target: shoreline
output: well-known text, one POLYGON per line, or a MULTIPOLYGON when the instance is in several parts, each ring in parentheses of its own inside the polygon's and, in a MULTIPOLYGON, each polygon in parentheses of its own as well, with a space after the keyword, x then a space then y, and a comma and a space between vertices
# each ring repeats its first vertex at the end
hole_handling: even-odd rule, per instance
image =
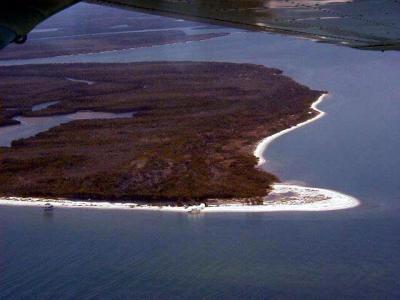
POLYGON ((256 167, 260 167, 262 165, 266 163, 266 158, 262 155, 268 147, 273 141, 279 137, 296 129, 300 128, 321 118, 327 113, 317 108, 317 107, 328 95, 327 93, 323 93, 315 102, 313 102, 310 108, 318 113, 312 118, 276 133, 272 135, 265 138, 258 143, 255 150, 252 154, 258 158, 258 163, 256 167))
MULTIPOLYGON (((347 209, 356 207, 360 205, 360 201, 353 197, 333 190, 280 183, 276 183, 272 185, 272 190, 268 195, 263 198, 263 205, 253 205, 233 203, 229 203, 204 207, 196 206, 187 207, 167 206, 156 206, 140 204, 132 202, 130 203, 109 202, 101 201, 100 202, 78 201, 63 199, 58 199, 27 197, 0 197, 0 205, 42 207, 45 203, 50 202, 54 207, 71 208, 90 208, 103 209, 147 211, 190 212, 193 208, 198 212, 268 212, 291 211, 327 211, 347 209)), ((257 168, 266 162, 266 160, 263 154, 272 141, 285 134, 317 120, 325 115, 326 113, 316 107, 320 104, 328 94, 322 94, 310 107, 319 114, 312 118, 267 137, 257 144, 256 148, 253 154, 258 158, 257 168)))
MULTIPOLYGON (((272 192, 266 197, 263 205, 231 204, 211 205, 204 208, 201 208, 199 212, 211 213, 226 212, 270 212, 301 211, 306 212, 341 210, 356 207, 361 203, 355 198, 332 190, 317 188, 313 188, 294 185, 282 184, 274 184, 272 192)), ((101 201, 99 202, 77 201, 62 199, 39 198, 33 197, 21 198, 23 197, 0 197, 0 205, 11 206, 18 206, 39 207, 43 208, 45 203, 51 203, 54 207, 67 208, 79 208, 117 210, 175 212, 188 213, 191 209, 201 207, 199 206, 180 207, 174 206, 155 206, 133 203, 109 202, 101 201)))

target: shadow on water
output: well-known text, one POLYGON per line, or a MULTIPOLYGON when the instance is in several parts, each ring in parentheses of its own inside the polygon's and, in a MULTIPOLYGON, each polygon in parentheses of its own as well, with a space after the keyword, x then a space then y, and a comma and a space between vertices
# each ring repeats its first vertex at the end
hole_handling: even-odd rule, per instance
POLYGON ((49 223, 49 224, 53 223, 54 219, 54 211, 51 211, 43 210, 42 217, 44 218, 42 218, 45 223, 49 223))

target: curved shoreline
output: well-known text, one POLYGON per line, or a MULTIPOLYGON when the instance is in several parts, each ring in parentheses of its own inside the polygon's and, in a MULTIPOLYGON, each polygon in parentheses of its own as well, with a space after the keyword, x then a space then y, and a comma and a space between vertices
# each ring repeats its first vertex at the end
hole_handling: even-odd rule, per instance
MULTIPOLYGON (((230 203, 205 207, 200 209, 201 212, 267 212, 290 211, 326 211, 348 209, 360 205, 360 201, 353 197, 333 190, 278 183, 272 185, 272 190, 264 199, 263 205, 229 204, 230 203)), ((142 205, 135 203, 99 202, 77 201, 62 199, 54 199, 29 197, 25 198, 21 197, 0 197, 0 205, 34 206, 38 206, 42 207, 46 202, 51 202, 55 207, 74 208, 86 208, 130 210, 160 211, 179 212, 188 212, 188 208, 172 206, 160 206, 142 205)), ((262 140, 255 149, 254 154, 259 160, 257 166, 258 167, 266 162, 265 158, 263 154, 272 141, 281 136, 287 133, 317 120, 322 117, 325 113, 317 108, 317 105, 323 101, 327 94, 322 94, 310 107, 319 114, 310 119, 274 134, 262 140)))
POLYGON ((318 114, 312 118, 288 128, 274 134, 265 138, 258 143, 253 153, 258 159, 257 168, 267 162, 263 154, 267 148, 274 140, 283 135, 317 120, 325 115, 325 112, 317 108, 317 107, 324 99, 328 94, 326 93, 320 96, 316 101, 311 104, 311 109, 317 112, 318 114))
MULTIPOLYGON (((286 193, 298 193, 300 198, 309 191, 314 191, 329 198, 320 201, 316 201, 312 203, 303 203, 302 207, 295 207, 300 204, 294 202, 290 204, 283 204, 278 207, 275 207, 276 210, 268 210, 271 211, 320 211, 339 210, 353 208, 358 206, 361 204, 359 200, 351 196, 336 191, 325 189, 288 184, 277 183, 273 185, 272 194, 276 190, 286 190, 286 193)), ((323 93, 316 101, 312 103, 311 107, 317 114, 312 118, 267 137, 257 144, 256 148, 253 153, 258 159, 257 168, 266 163, 266 159, 263 155, 270 144, 276 139, 281 136, 315 121, 323 117, 326 113, 317 107, 328 95, 327 93, 323 93)))

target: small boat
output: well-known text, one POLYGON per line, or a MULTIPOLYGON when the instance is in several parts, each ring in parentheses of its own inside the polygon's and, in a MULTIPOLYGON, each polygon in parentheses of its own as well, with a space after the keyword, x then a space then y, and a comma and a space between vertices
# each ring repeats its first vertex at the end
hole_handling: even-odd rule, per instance
POLYGON ((189 206, 186 210, 188 213, 193 214, 200 214, 203 209, 205 208, 205 204, 203 203, 197 206, 189 206))
POLYGON ((197 207, 189 207, 187 210, 188 213, 193 214, 199 214, 201 213, 201 209, 197 207))
POLYGON ((44 208, 43 206, 44 210, 45 211, 51 211, 55 208, 54 207, 51 203, 45 203, 44 208))

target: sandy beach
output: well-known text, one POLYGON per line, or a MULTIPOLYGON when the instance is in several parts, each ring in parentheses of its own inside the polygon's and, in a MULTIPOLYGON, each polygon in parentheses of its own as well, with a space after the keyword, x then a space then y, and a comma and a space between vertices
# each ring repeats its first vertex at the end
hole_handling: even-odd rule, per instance
MULTIPOLYGON (((207 213, 230 212, 267 212, 290 211, 323 211, 347 209, 358 206, 361 203, 356 199, 350 196, 334 191, 326 189, 304 187, 295 185, 275 184, 271 193, 265 198, 264 205, 249 205, 229 204, 209 206, 199 211, 207 213)), ((136 203, 101 202, 77 201, 62 199, 56 199, 9 197, 0 197, 0 205, 11 205, 22 206, 43 207, 45 203, 51 203, 54 207, 71 208, 86 208, 123 210, 181 212, 186 213, 192 208, 198 207, 155 206, 145 205, 140 205, 136 203)))
POLYGON ((358 200, 350 196, 334 191, 326 189, 304 187, 295 185, 275 184, 272 191, 264 200, 264 205, 249 205, 231 204, 213 205, 203 208, 199 206, 180 207, 172 206, 158 206, 142 205, 135 203, 101 202, 85 201, 75 201, 63 199, 49 199, 29 197, 28 198, 16 197, 0 197, 0 205, 32 206, 35 207, 43 207, 45 203, 51 203, 54 207, 73 208, 86 208, 103 209, 126 210, 160 211, 173 212, 189 212, 190 209, 197 208, 202 212, 267 212, 290 211, 325 211, 346 209, 358 206, 360 204, 358 200))
POLYGON ((323 94, 311 105, 311 109, 312 109, 317 112, 316 116, 306 121, 276 133, 263 139, 256 147, 256 148, 253 154, 258 158, 258 166, 260 166, 266 163, 266 159, 263 155, 269 145, 276 139, 281 136, 306 125, 317 120, 325 115, 325 112, 324 112, 316 107, 325 99, 328 94, 323 94))

